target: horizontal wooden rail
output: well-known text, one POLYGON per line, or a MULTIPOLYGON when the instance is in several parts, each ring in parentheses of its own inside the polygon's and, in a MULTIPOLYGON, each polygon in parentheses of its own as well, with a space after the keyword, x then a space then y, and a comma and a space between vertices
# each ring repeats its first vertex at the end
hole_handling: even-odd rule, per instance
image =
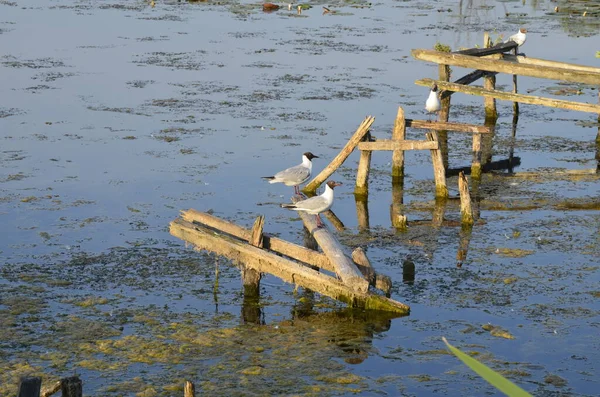
POLYGON ((440 130, 445 130, 457 132, 478 133, 490 133, 492 132, 491 128, 486 126, 469 124, 448 122, 419 120, 405 119, 406 127, 419 128, 419 129, 440 130))
POLYGON ((490 90, 479 87, 470 86, 429 79, 416 80, 415 84, 430 87, 434 82, 443 90, 455 91, 471 95, 475 95, 494 98, 502 100, 559 108, 600 114, 600 105, 578 102, 547 98, 536 96, 504 92, 505 91, 490 90))
POLYGON ((487 56, 484 58, 493 59, 499 59, 511 62, 522 64, 541 66, 565 69, 586 72, 595 73, 600 74, 600 68, 595 67, 576 64, 533 58, 522 56, 517 56, 510 54, 496 54, 494 55, 487 56))
POLYGON ((484 70, 494 72, 557 80, 591 84, 596 85, 600 85, 600 73, 587 70, 573 70, 566 67, 548 66, 535 65, 500 59, 480 58, 472 56, 441 52, 433 50, 415 49, 410 52, 414 58, 439 64, 484 70))
POLYGON ((362 142, 358 144, 358 150, 377 151, 409 150, 427 150, 438 149, 438 143, 431 141, 424 141, 406 140, 402 141, 386 140, 379 140, 372 142, 362 142))

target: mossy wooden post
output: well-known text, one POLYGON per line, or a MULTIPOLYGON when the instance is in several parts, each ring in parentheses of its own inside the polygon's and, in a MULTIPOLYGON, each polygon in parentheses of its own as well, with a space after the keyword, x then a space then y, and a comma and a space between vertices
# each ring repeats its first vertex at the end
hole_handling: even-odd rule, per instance
POLYGON ((195 397, 195 387, 193 383, 189 381, 186 381, 184 387, 184 397, 195 397))
MULTIPOLYGON (((258 297, 260 288, 260 284, 261 274, 255 270, 242 264, 242 278, 244 289, 244 295, 248 297, 258 297)), ((263 240, 264 216, 262 214, 256 218, 252 228, 249 243, 254 246, 259 248, 263 248, 263 240)))
POLYGON ((41 377, 23 377, 20 382, 18 392, 18 397, 40 397, 41 381, 41 377))
POLYGON ((471 168, 471 174, 472 178, 476 179, 480 179, 482 171, 481 165, 482 149, 482 134, 476 133, 473 136, 473 148, 472 146, 473 158, 471 168))
MULTIPOLYGON (((437 130, 437 136, 442 162, 444 169, 447 169, 449 164, 448 153, 448 134, 447 130, 437 130)), ((445 122, 449 122, 449 114, 450 110, 451 96, 441 96, 442 93, 440 89, 441 104, 441 108, 439 112, 438 121, 445 122)), ((451 72, 450 65, 440 64, 438 68, 440 81, 450 82, 451 72)))
POLYGON ((390 208, 390 214, 392 227, 401 230, 406 230, 407 226, 407 217, 403 213, 403 195, 404 177, 392 180, 392 202, 390 208))
MULTIPOLYGON (((484 101, 485 113, 486 125, 488 120, 496 120, 498 116, 496 105, 496 99, 491 97, 484 97, 484 101)), ((495 86, 496 80, 495 74, 489 73, 483 77, 483 87, 486 89, 495 90, 495 86)), ((492 43, 488 32, 484 32, 484 48, 490 48, 492 45, 492 43)))
POLYGON ((63 397, 82 397, 83 393, 82 392, 82 382, 77 375, 70 377, 61 379, 61 392, 63 397))
MULTIPOLYGON (((405 140, 406 134, 406 127, 405 116, 403 108, 399 107, 395 121, 394 126, 392 133, 392 141, 401 141, 405 140)), ((404 175, 404 150, 394 150, 392 156, 392 178, 398 178, 404 175)))
MULTIPOLYGON (((432 149, 431 153, 436 189, 435 197, 444 199, 448 197, 448 190, 446 184, 445 169, 443 164, 443 160, 438 145, 438 149, 432 149)), ((435 131, 425 133, 428 141, 438 142, 437 135, 435 131)))
MULTIPOLYGON (((354 192, 355 196, 364 196, 368 195, 368 180, 370 168, 370 164, 372 155, 372 151, 368 150, 360 150, 360 158, 356 178, 356 183, 354 192)), ((368 131, 363 138, 363 141, 369 142, 371 139, 370 133, 368 131)))
POLYGON ((471 204, 471 200, 467 178, 461 170, 458 179, 458 184, 460 197, 461 219, 461 223, 464 225, 472 225, 474 222, 472 209, 471 204))
POLYGON ((368 195, 355 195, 356 211, 357 211, 358 231, 365 231, 369 229, 369 223, 368 200, 368 195))

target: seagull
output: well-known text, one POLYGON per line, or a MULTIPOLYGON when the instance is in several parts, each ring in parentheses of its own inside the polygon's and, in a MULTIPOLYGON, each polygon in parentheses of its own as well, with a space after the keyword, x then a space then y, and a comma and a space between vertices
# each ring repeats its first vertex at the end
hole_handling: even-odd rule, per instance
POLYGON ((526 28, 520 28, 518 32, 508 38, 507 42, 513 41, 514 42, 520 47, 521 46, 525 43, 527 30, 526 28))
POLYGON ((334 197, 333 190, 337 186, 343 185, 341 183, 332 181, 328 181, 326 185, 324 193, 293 204, 281 204, 281 207, 298 211, 304 211, 307 213, 316 215, 317 227, 324 227, 320 217, 320 213, 327 211, 332 207, 334 197))
POLYGON ((428 99, 427 100, 425 106, 425 107, 431 118, 431 113, 435 113, 439 111, 441 107, 440 98, 439 100, 438 93, 438 89, 437 84, 434 83, 431 88, 428 99))
POLYGON ((309 152, 305 152, 302 157, 302 163, 298 165, 291 167, 277 173, 273 176, 263 177, 262 178, 267 180, 271 183, 283 183, 287 186, 294 186, 295 194, 301 194, 298 186, 306 181, 310 178, 312 169, 312 159, 319 157, 309 152))

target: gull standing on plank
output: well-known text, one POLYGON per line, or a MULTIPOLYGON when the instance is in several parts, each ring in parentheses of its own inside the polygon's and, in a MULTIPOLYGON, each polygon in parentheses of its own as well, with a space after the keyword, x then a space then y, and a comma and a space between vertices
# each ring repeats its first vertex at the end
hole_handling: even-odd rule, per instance
POLYGON ((332 207, 334 197, 333 190, 336 186, 342 185, 342 183, 332 181, 328 181, 326 185, 324 193, 293 204, 281 204, 281 207, 298 211, 302 211, 316 215, 317 225, 319 227, 324 227, 320 217, 320 213, 327 211, 332 207))
POLYGON ((512 41, 516 43, 519 47, 521 46, 525 43, 527 30, 526 28, 520 28, 518 32, 515 34, 509 37, 506 43, 512 41))
POLYGON ((434 83, 431 88, 428 99, 427 100, 425 106, 425 108, 429 114, 429 121, 431 121, 431 113, 436 113, 440 110, 441 106, 440 100, 438 96, 438 88, 437 84, 434 83))
POLYGON ((263 177, 262 178, 267 180, 271 183, 283 183, 287 186, 294 186, 295 194, 301 194, 298 186, 306 181, 310 178, 312 169, 312 159, 319 157, 309 152, 305 152, 302 157, 302 163, 298 165, 291 167, 277 173, 273 176, 263 177))

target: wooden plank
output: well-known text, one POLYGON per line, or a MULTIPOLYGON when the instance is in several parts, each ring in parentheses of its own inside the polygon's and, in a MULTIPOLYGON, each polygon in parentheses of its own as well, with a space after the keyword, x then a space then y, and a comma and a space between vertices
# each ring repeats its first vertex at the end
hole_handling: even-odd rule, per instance
MULTIPOLYGON (((406 127, 404 111, 402 107, 399 107, 395 121, 394 126, 392 133, 392 140, 394 141, 401 142, 405 141, 406 133, 406 127)), ((392 178, 400 177, 404 175, 404 151, 401 149, 394 149, 392 156, 392 178)))
POLYGON ((314 193, 319 186, 328 179, 347 158, 369 130, 375 119, 371 116, 367 116, 337 156, 331 161, 329 165, 322 170, 312 181, 308 183, 302 191, 314 193))
POLYGON ((437 149, 437 142, 414 140, 397 141, 391 140, 378 140, 373 142, 362 142, 358 144, 358 148, 362 151, 384 151, 407 150, 426 150, 437 149))
POLYGON ((324 227, 320 228, 317 226, 316 217, 310 214, 299 211, 298 214, 302 220, 305 227, 309 230, 323 252, 328 257, 330 262, 335 267, 335 272, 347 286, 356 290, 359 292, 364 293, 368 291, 369 283, 355 265, 350 258, 346 256, 342 247, 338 240, 324 227))
POLYGON ((558 68, 600 74, 600 68, 595 67, 569 63, 553 61, 535 58, 532 58, 518 55, 516 56, 512 54, 503 54, 496 57, 500 59, 515 63, 539 66, 558 68))
MULTIPOLYGON (((263 233, 263 247, 267 249, 281 253, 293 259, 314 265, 329 271, 334 271, 333 267, 326 256, 321 253, 293 243, 271 236, 267 233, 263 233)), ((193 209, 181 212, 181 217, 188 222, 196 222, 224 232, 243 240, 249 241, 251 236, 251 231, 228 221, 213 216, 193 209)))
POLYGON ((567 101, 563 100, 547 98, 522 94, 516 94, 495 90, 487 90, 483 88, 432 80, 433 79, 420 79, 415 82, 416 85, 425 86, 431 86, 432 82, 436 82, 440 88, 463 93, 471 95, 488 96, 498 99, 529 104, 539 105, 593 113, 600 113, 600 105, 580 102, 567 101))
POLYGON ((492 131, 490 127, 482 125, 467 124, 450 122, 436 121, 418 120, 406 119, 406 123, 407 127, 423 129, 438 130, 445 130, 457 132, 476 133, 491 133, 492 131))
POLYGON ((489 71, 510 74, 572 82, 600 85, 600 73, 576 70, 570 70, 560 67, 556 67, 544 66, 484 58, 478 58, 472 56, 440 52, 433 50, 415 49, 410 52, 414 58, 435 63, 489 71))
POLYGON ((518 47, 517 43, 510 41, 506 43, 500 43, 494 46, 489 45, 482 48, 472 48, 464 50, 458 51, 452 53, 479 57, 487 56, 495 54, 501 54, 512 50, 518 47))
POLYGON ((227 235, 218 235, 211 229, 180 219, 176 219, 170 223, 170 234, 190 243, 201 249, 209 250, 232 260, 243 263, 259 272, 269 273, 289 283, 309 288, 321 294, 346 303, 353 307, 394 312, 400 315, 405 315, 409 313, 410 307, 404 304, 379 295, 359 292, 350 288, 340 281, 296 262, 250 245, 227 235))

